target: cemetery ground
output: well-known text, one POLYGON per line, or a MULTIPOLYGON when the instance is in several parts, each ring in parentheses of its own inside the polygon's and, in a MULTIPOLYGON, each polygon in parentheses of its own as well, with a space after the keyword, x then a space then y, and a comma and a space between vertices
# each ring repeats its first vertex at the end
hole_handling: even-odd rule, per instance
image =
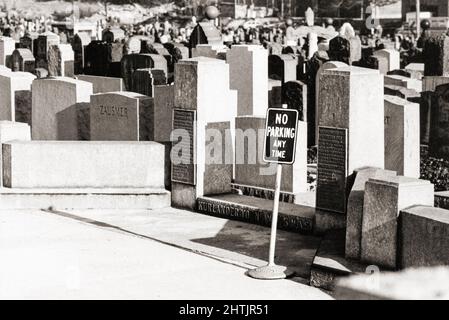
POLYGON ((0 299, 209 299, 291 299, 332 299, 326 292, 306 285, 304 277, 310 272, 310 265, 320 241, 317 237, 279 231, 278 236, 276 260, 287 265, 296 271, 299 276, 288 280, 268 281, 253 280, 245 275, 245 270, 266 264, 269 241, 269 228, 207 216, 183 210, 167 208, 156 210, 79 210, 75 211, 13 210, 3 211, 0 220, 0 299))

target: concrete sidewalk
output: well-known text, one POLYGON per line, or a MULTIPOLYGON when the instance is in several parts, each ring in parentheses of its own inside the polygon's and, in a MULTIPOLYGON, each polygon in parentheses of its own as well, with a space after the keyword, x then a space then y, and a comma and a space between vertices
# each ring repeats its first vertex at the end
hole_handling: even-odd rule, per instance
MULTIPOLYGON (((89 211, 64 213, 52 213, 40 211, 0 211, 0 299, 24 299, 38 298, 43 299, 331 299, 328 295, 319 290, 291 280, 269 281, 258 281, 245 276, 243 264, 265 260, 268 229, 263 233, 254 226, 245 225, 183 211, 170 209, 160 211, 116 212, 89 211), (248 256, 246 261, 233 260, 223 263, 204 248, 215 248, 217 253, 236 252, 234 258, 248 256), (173 247, 190 243, 193 247, 184 249, 173 247), (194 246, 203 253, 199 254, 192 252, 194 246), (257 246, 261 246, 260 252, 251 250, 257 246), (167 245, 159 241, 169 241, 174 244, 167 245), (154 242, 150 237, 160 237, 154 242)), ((283 252, 282 247, 292 240, 289 247, 297 248, 297 255, 314 250, 295 246, 301 244, 300 238, 279 234, 279 252, 283 252)), ((309 244, 311 248, 318 239, 311 238, 309 244)))

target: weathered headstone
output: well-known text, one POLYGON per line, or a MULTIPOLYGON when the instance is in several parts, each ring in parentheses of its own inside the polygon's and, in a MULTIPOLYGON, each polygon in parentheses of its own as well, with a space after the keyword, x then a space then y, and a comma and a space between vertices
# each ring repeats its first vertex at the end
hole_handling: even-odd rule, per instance
POLYGON ((2 100, 0 111, 0 120, 19 121, 28 123, 29 117, 31 113, 31 84, 36 77, 32 74, 27 72, 12 72, 7 69, 5 70, 0 70, 0 96, 2 100))
POLYGON ((268 96, 260 93, 268 91, 268 84, 267 80, 268 74, 268 54, 267 50, 260 46, 256 45, 235 45, 228 51, 227 58, 227 62, 230 67, 230 89, 237 90, 238 96, 238 115, 265 115, 268 105, 268 96))
POLYGON ((41 68, 48 69, 48 51, 50 46, 60 44, 60 40, 59 36, 54 33, 50 32, 46 32, 39 35, 37 39, 34 40, 34 55, 36 59, 36 68, 41 68))
POLYGON ((281 107, 282 103, 282 82, 279 80, 268 79, 268 106, 271 107, 281 107))
POLYGON ((398 217, 401 210, 414 205, 424 205, 433 206, 434 200, 434 186, 428 181, 400 176, 382 179, 371 179, 366 183, 365 192, 363 218, 362 226, 361 257, 362 261, 390 268, 396 268, 398 265, 397 257, 398 237, 398 217))
POLYGON ((340 36, 338 36, 329 41, 329 57, 331 61, 340 61, 350 65, 358 61, 362 58, 361 49, 361 42, 359 37, 353 37, 348 39, 340 36))
POLYGON ((84 81, 89 82, 93 85, 93 94, 99 93, 112 92, 120 91, 124 91, 123 79, 114 77, 107 77, 87 75, 76 75, 76 79, 84 81))
POLYGON ((81 74, 84 72, 85 56, 85 49, 89 44, 91 41, 89 34, 84 32, 76 33, 72 41, 72 47, 74 54, 74 73, 77 74, 81 74))
POLYGON ((207 44, 200 44, 193 48, 192 49, 192 57, 201 57, 199 56, 205 57, 226 60, 227 50, 225 46, 214 46, 207 44))
POLYGON ((349 195, 347 209, 346 230, 345 253, 345 257, 352 259, 359 260, 361 252, 361 241, 362 227, 363 211, 365 192, 365 186, 367 181, 372 178, 385 178, 391 176, 396 176, 396 172, 372 167, 364 167, 366 168, 361 168, 354 171, 353 176, 354 182, 349 195))
POLYGON ((297 59, 294 55, 290 54, 280 55, 270 55, 268 58, 268 74, 270 79, 279 80, 283 83, 296 80, 296 73, 297 59))
POLYGON ((34 73, 35 71, 35 59, 32 53, 29 49, 22 49, 18 48, 20 49, 15 49, 12 54, 12 60, 11 67, 12 71, 20 71, 34 73))
POLYGON ((444 209, 422 206, 417 206, 404 209, 400 214, 399 243, 399 263, 401 268, 406 268, 432 266, 449 265, 449 211, 444 209))
POLYGON ((92 84, 87 82, 65 77, 57 77, 55 78, 50 78, 34 80, 32 84, 32 134, 33 140, 78 140, 78 103, 89 103, 92 92, 92 84))
POLYGON ((112 48, 111 44, 105 42, 99 41, 92 41, 85 49, 85 58, 84 73, 89 75, 102 76, 115 76, 120 77, 120 62, 116 63, 112 63, 112 48))
POLYGON ((220 30, 213 24, 210 20, 209 22, 201 22, 196 25, 191 34, 190 39, 190 48, 195 48, 199 44, 208 44, 214 46, 222 46, 223 42, 220 30))
POLYGON ((424 45, 423 55, 425 68, 424 72, 424 76, 449 76, 449 36, 442 34, 437 35, 433 35, 427 38, 424 45))
POLYGON ((233 147, 232 143, 235 118, 237 114, 237 93, 229 89, 229 65, 222 60, 199 57, 181 61, 175 65, 175 87, 173 119, 173 125, 174 135, 172 153, 172 206, 195 209, 196 199, 204 195, 220 194, 231 192, 231 182, 233 174, 233 147), (184 139, 179 142, 175 132, 184 133, 184 139), (217 147, 212 155, 211 149, 215 146, 217 147), (196 158, 196 163, 192 162, 196 158))
POLYGON ((4 65, 9 67, 11 63, 11 58, 12 54, 15 49, 15 43, 14 39, 7 37, 0 37, 0 65, 4 65))
POLYGON ((419 130, 420 126, 419 117, 419 105, 397 97, 389 96, 385 96, 385 169, 396 171, 400 175, 415 178, 420 178, 420 143, 419 130))
POLYGON ((320 84, 318 101, 319 105, 318 124, 319 128, 318 137, 318 162, 316 207, 326 210, 341 213, 346 213, 348 180, 348 174, 359 168, 369 166, 383 168, 384 164, 384 117, 383 94, 383 78, 377 70, 354 67, 343 67, 341 68, 322 70, 319 80, 320 84))
POLYGON ((100 93, 91 96, 90 111, 90 140, 109 141, 152 141, 154 134, 154 128, 150 114, 153 108, 153 100, 147 96, 132 92, 121 91, 121 92, 100 93))
POLYGON ((110 43, 111 43, 123 40, 125 39, 125 31, 122 29, 118 27, 113 27, 103 30, 102 36, 102 40, 107 42, 110 43))
POLYGON ((394 50, 390 49, 382 49, 382 50, 375 51, 373 55, 378 59, 379 63, 379 69, 380 73, 385 75, 389 72, 398 69, 400 69, 400 55, 399 51, 394 50))
POLYGON ((153 90, 154 86, 159 85, 164 85, 167 83, 166 76, 165 72, 162 70, 145 68, 147 69, 138 69, 133 72, 130 91, 142 94, 148 96, 153 97, 153 90))
POLYGON ((282 84, 282 104, 286 104, 289 109, 295 109, 299 111, 299 120, 306 122, 308 121, 307 116, 307 85, 299 81, 290 81, 282 84))
POLYGON ((384 79, 385 86, 386 85, 392 85, 404 87, 404 88, 416 90, 418 92, 422 92, 422 90, 423 84, 421 80, 415 79, 410 78, 399 75, 386 75, 384 79))
POLYGON ((74 77, 74 53, 71 45, 67 44, 49 45, 48 52, 48 67, 49 75, 51 76, 74 77))
POLYGON ((133 87, 132 82, 132 76, 135 70, 149 68, 163 70, 166 75, 168 74, 167 63, 166 59, 162 56, 154 54, 134 54, 130 55, 126 55, 122 58, 121 63, 121 75, 124 81, 125 86, 129 91, 133 87))
POLYGON ((449 84, 445 84, 437 87, 432 98, 429 140, 429 153, 431 156, 449 159, 449 88, 449 84))

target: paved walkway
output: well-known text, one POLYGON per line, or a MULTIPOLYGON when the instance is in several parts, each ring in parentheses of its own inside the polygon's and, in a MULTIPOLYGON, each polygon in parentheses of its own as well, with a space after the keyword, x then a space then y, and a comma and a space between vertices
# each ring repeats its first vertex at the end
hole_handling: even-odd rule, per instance
MULTIPOLYGON (((0 299, 18 298, 23 299, 39 298, 44 299, 331 299, 327 294, 294 280, 262 281, 252 279, 244 275, 245 267, 263 264, 266 257, 268 229, 169 208, 165 210, 151 211, 83 211, 61 212, 27 211, 0 211, 0 299)), ((302 272, 306 272, 307 267, 298 268, 299 263, 288 254, 293 253, 307 263, 318 242, 317 238, 279 232, 279 261, 284 262, 302 272), (287 244, 295 251, 284 252, 287 244)))

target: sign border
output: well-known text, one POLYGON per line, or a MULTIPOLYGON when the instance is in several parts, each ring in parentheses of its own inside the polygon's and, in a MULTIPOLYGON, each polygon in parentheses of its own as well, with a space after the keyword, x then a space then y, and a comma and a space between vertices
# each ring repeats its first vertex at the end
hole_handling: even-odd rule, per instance
POLYGON ((269 163, 273 163, 290 165, 294 164, 295 160, 297 141, 297 131, 299 118, 299 114, 298 110, 294 109, 282 108, 268 108, 267 111, 266 115, 265 128, 264 140, 263 157, 264 162, 269 163), (294 112, 296 113, 295 130, 295 134, 293 150, 293 155, 292 160, 291 162, 277 161, 266 159, 266 157, 267 133, 266 133, 268 126, 268 116, 270 111, 285 111, 294 112))

